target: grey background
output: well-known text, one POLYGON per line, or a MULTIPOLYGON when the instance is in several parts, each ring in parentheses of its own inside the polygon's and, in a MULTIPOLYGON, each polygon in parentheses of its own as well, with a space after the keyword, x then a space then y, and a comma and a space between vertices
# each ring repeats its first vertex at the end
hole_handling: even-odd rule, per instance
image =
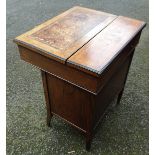
POLYGON ((17 47, 11 40, 17 36, 31 29, 35 26, 76 5, 87 7, 107 12, 118 15, 128 16, 142 20, 148 23, 148 0, 7 0, 7 51, 7 154, 10 155, 41 155, 45 155, 68 154, 69 151, 76 151, 71 154, 86 154, 119 155, 123 154, 130 155, 139 155, 148 154, 148 74, 148 44, 149 40, 148 31, 148 25, 143 31, 140 42, 136 50, 132 63, 125 89, 120 106, 117 107, 111 106, 105 117, 101 122, 96 134, 93 140, 92 145, 91 152, 89 153, 85 151, 85 138, 80 132, 56 117, 51 120, 52 125, 51 129, 47 127, 45 121, 46 116, 45 103, 40 74, 39 70, 24 62, 20 59, 17 47))

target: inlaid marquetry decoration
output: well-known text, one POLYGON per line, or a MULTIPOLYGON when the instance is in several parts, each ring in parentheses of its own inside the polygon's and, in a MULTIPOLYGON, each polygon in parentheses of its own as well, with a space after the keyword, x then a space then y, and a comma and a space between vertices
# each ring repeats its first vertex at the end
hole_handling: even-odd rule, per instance
POLYGON ((89 31, 105 20, 107 17, 102 14, 97 12, 87 11, 87 12, 83 10, 82 11, 78 11, 80 10, 78 9, 73 12, 73 11, 68 14, 62 19, 58 20, 54 22, 34 33, 29 36, 41 42, 60 50, 63 51, 73 44, 75 41, 79 40, 82 36, 86 35, 89 31))
POLYGON ((20 42, 22 44, 28 45, 38 50, 44 52, 41 54, 49 54, 52 58, 62 62, 64 63, 66 60, 68 58, 80 48, 85 44, 93 37, 103 29, 111 22, 116 18, 116 16, 111 14, 106 13, 85 8, 83 9, 80 7, 75 7, 54 18, 36 27, 30 31, 16 38, 16 41, 20 42))

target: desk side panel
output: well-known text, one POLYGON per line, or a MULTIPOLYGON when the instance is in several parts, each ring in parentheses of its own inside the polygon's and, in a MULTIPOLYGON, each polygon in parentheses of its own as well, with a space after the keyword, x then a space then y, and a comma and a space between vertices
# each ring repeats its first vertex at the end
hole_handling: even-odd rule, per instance
POLYGON ((55 77, 50 74, 47 74, 47 80, 49 91, 49 97, 51 102, 50 104, 51 108, 51 112, 56 115, 60 117, 71 124, 77 128, 78 128, 84 132, 86 132, 87 126, 86 127, 85 112, 88 105, 89 107, 89 99, 90 93, 86 92, 87 91, 82 90, 75 86, 59 79, 55 77))
POLYGON ((103 117, 107 108, 118 94, 124 89, 124 84, 125 86, 126 79, 129 69, 133 55, 134 51, 134 48, 133 51, 128 56, 126 60, 122 65, 115 73, 111 78, 109 81, 95 97, 94 119, 93 124, 94 130, 98 124, 98 123, 102 117, 103 117))

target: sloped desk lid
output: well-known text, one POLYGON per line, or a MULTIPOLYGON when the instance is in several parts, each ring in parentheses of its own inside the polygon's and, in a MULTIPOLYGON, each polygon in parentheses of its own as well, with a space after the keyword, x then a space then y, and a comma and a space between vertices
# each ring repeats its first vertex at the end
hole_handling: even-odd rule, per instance
POLYGON ((63 63, 76 52, 83 46, 92 38, 96 35, 116 18, 117 18, 117 16, 110 14, 85 8, 79 7, 73 7, 67 11, 55 17, 44 23, 25 33, 21 35, 14 39, 14 41, 18 44, 26 47, 40 53, 41 54, 63 63))
POLYGON ((91 74, 92 75, 99 76, 103 71, 121 51, 134 37, 135 35, 143 29, 146 24, 142 21, 137 20, 121 16, 118 16, 86 8, 80 7, 73 7, 67 11, 53 18, 46 22, 23 34, 14 39, 17 44, 33 50, 43 55, 72 67, 91 74))
POLYGON ((121 51, 134 37, 139 32, 143 29, 146 24, 142 21, 137 20, 121 16, 119 16, 105 28, 97 35, 93 38, 73 55, 67 60, 67 64, 71 66, 79 69, 84 71, 85 72, 92 74, 96 76, 100 75, 103 71, 112 61, 121 51))

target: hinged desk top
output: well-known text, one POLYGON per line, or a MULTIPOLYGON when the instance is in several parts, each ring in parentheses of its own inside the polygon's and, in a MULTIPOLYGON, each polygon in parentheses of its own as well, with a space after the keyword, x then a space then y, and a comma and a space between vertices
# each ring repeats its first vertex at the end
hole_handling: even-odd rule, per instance
POLYGON ((29 31, 19 36, 14 40, 17 44, 25 47, 41 54, 52 59, 81 70, 82 71, 92 74, 97 75, 101 74, 104 69, 115 57, 121 50, 138 32, 142 30, 146 23, 137 20, 102 12, 80 7, 73 7, 67 11, 53 18, 29 31))
POLYGON ((113 60, 127 45, 142 29, 145 25, 145 23, 137 20, 121 16, 119 16, 110 24, 95 37, 91 40, 77 52, 71 57, 67 60, 68 64, 77 68, 79 67, 84 70, 91 73, 92 72, 95 74, 101 74, 103 71, 113 60))
POLYGON ((51 19, 44 23, 25 33, 15 39, 16 42, 25 46, 29 48, 33 48, 38 51, 47 56, 58 61, 60 61, 63 63, 73 54, 93 37, 98 33, 111 22, 116 18, 116 17, 117 16, 106 13, 89 9, 85 8, 77 7, 73 7, 67 11, 51 19))

